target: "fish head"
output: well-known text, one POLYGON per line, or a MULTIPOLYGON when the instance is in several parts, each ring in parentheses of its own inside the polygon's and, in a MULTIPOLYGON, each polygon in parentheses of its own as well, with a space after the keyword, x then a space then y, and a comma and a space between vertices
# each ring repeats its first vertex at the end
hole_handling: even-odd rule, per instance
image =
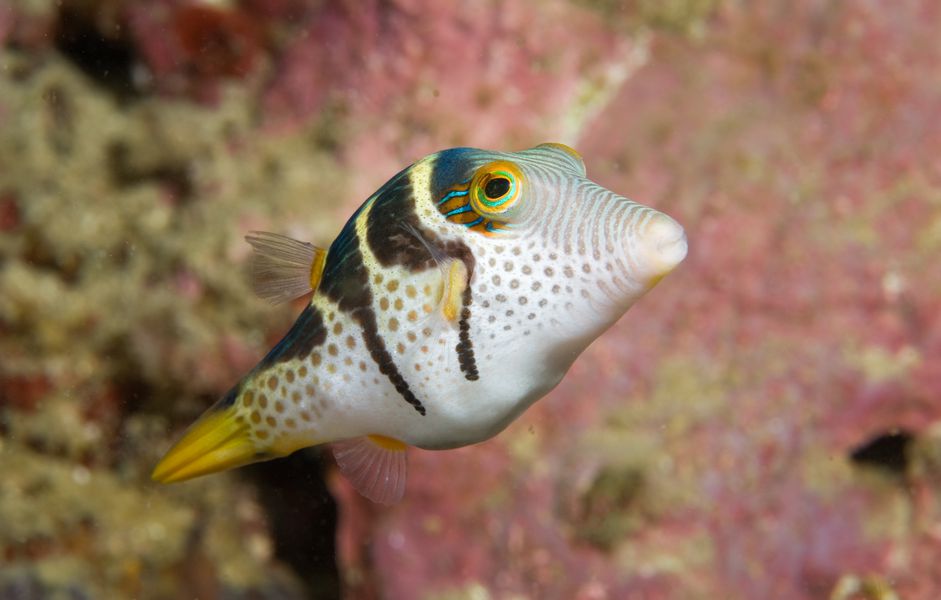
POLYGON ((668 215, 612 192, 587 178, 585 163, 576 151, 560 143, 547 143, 514 154, 468 149, 453 149, 434 156, 434 172, 429 186, 433 203, 454 234, 459 234, 472 250, 475 260, 471 284, 474 317, 488 330, 485 335, 511 357, 516 356, 521 342, 538 359, 566 369, 580 352, 685 258, 688 245, 683 227, 668 215))

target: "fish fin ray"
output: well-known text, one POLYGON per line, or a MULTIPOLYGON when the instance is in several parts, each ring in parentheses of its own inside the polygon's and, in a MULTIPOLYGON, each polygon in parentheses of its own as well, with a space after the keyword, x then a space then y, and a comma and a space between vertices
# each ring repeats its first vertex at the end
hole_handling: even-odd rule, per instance
POLYGON ((252 281, 255 294, 273 304, 277 304, 289 301, 316 290, 321 279, 327 251, 311 244, 278 234, 267 232, 253 231, 244 237, 254 250, 252 269, 252 281))
POLYGON ((333 443, 332 447, 339 469, 359 493, 372 501, 380 504, 389 505, 399 502, 404 494, 407 475, 407 445, 397 440, 377 435, 367 436, 333 443))

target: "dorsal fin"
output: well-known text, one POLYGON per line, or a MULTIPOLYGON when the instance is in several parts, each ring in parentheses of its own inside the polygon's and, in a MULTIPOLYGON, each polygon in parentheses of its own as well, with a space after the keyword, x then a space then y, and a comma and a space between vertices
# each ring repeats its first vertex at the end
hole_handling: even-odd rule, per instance
POLYGON ((317 289, 323 272, 327 251, 312 244, 274 233, 253 231, 244 238, 254 248, 253 267, 253 289, 259 297, 275 304, 292 300, 317 289))
POLYGON ((376 503, 389 505, 399 502, 404 494, 407 475, 407 445, 397 440, 379 435, 367 436, 333 443, 332 447, 339 469, 359 493, 376 503))

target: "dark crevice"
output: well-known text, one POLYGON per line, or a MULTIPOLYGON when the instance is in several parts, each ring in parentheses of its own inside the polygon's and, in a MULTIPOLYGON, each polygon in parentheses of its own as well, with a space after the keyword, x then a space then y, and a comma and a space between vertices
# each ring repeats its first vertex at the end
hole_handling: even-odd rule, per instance
POLYGON ((55 35, 55 45, 58 51, 95 82, 122 99, 129 99, 137 94, 132 78, 135 58, 133 47, 121 28, 116 28, 104 35, 93 19, 94 11, 81 11, 76 5, 64 3, 59 10, 55 35))
POLYGON ((249 477, 257 486, 261 504, 266 513, 275 547, 275 555, 278 560, 289 566, 304 584, 311 600, 331 600, 340 598, 340 580, 336 562, 336 547, 337 507, 325 484, 320 449, 308 448, 297 452, 287 457, 250 466, 245 469, 249 477))
POLYGON ((887 473, 904 477, 908 470, 910 457, 910 448, 914 438, 912 434, 903 430, 894 430, 889 432, 877 435, 851 451, 850 458, 853 464, 879 469, 887 473))
POLYGON ((190 168, 185 161, 168 161, 147 165, 140 165, 134 164, 129 155, 130 149, 124 142, 113 142, 108 149, 108 165, 115 185, 121 188, 126 188, 147 183, 159 183, 170 193, 170 197, 180 204, 185 204, 195 196, 195 185, 190 168))

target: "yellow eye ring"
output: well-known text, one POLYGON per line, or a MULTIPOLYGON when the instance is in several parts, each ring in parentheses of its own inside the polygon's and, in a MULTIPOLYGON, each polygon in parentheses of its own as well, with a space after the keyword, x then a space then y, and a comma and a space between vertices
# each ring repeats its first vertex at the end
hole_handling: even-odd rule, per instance
POLYGON ((474 211, 484 217, 495 219, 504 214, 514 206, 521 194, 523 183, 523 175, 515 164, 505 161, 495 161, 480 168, 472 179, 470 186, 470 202, 474 211))

